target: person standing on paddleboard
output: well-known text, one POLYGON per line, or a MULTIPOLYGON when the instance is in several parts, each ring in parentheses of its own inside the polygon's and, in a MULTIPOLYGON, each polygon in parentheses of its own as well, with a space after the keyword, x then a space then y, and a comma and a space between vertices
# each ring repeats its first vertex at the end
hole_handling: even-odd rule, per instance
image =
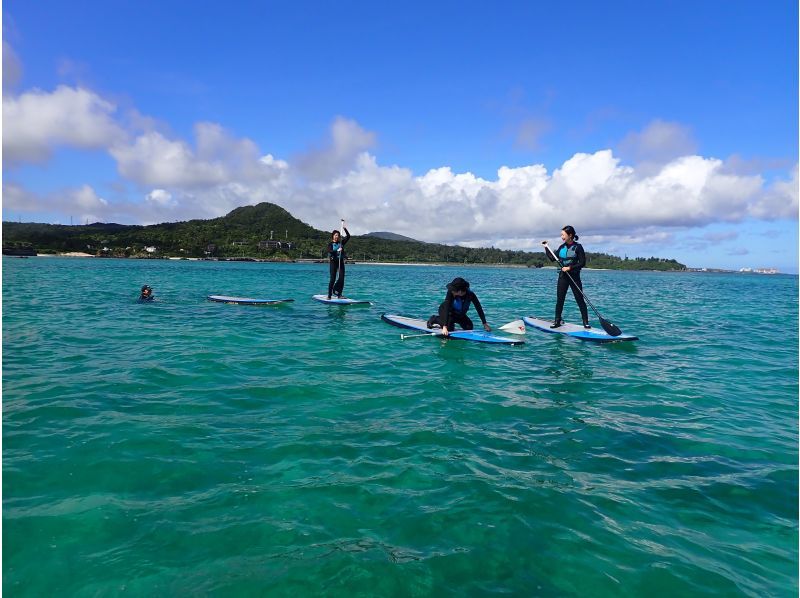
POLYGON ((340 299, 343 291, 345 276, 345 265, 346 255, 344 249, 344 245, 350 240, 350 235, 342 219, 342 228, 346 236, 343 239, 339 230, 333 230, 331 234, 331 239, 327 247, 329 259, 330 275, 327 295, 327 299, 330 300, 333 293, 340 299))
MULTIPOLYGON (((557 285, 557 298, 555 310, 555 318, 551 328, 558 328, 563 325, 562 315, 567 289, 571 288, 581 314, 584 328, 590 329, 587 306, 582 291, 582 283, 580 277, 580 271, 586 264, 585 252, 581 244, 577 242, 579 238, 574 228, 568 225, 563 228, 561 232, 562 243, 556 251, 554 256, 552 250, 546 246, 545 251, 548 258, 559 263, 560 269, 557 285)), ((546 245, 546 241, 541 242, 546 245)))
POLYGON ((471 291, 469 282, 458 276, 448 285, 445 299, 439 308, 439 313, 431 316, 426 324, 429 329, 437 325, 441 326, 442 334, 447 337, 450 331, 454 329, 455 324, 459 324, 463 330, 473 330, 473 323, 466 314, 471 304, 473 304, 482 322, 484 328, 487 332, 491 331, 480 303, 475 293, 471 291))

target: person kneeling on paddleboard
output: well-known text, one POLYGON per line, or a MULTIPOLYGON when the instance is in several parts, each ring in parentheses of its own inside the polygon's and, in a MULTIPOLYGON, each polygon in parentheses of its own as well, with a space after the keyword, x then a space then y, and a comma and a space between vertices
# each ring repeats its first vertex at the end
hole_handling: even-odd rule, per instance
POLYGON ((560 269, 557 285, 557 298, 555 310, 555 318, 551 328, 560 328, 563 324, 562 315, 567 289, 571 288, 581 314, 584 328, 590 329, 587 306, 582 291, 582 283, 580 277, 580 271, 586 264, 585 252, 581 244, 577 242, 579 238, 574 228, 568 225, 563 228, 561 232, 562 243, 553 256, 553 251, 544 242, 546 255, 552 261, 558 261, 560 269))
POLYGON ((342 239, 339 230, 333 230, 331 234, 331 240, 328 244, 327 248, 329 259, 330 275, 327 295, 327 299, 330 300, 333 293, 340 299, 343 291, 345 276, 345 264, 346 256, 344 250, 344 245, 349 241, 350 237, 349 233, 342 220, 342 228, 346 236, 342 239))
POLYGON ((439 308, 439 313, 431 316, 427 322, 427 326, 429 329, 440 325, 443 336, 448 336, 450 331, 454 329, 455 324, 459 324, 463 330, 473 330, 473 324, 470 318, 465 314, 473 303, 486 331, 491 331, 480 303, 475 293, 471 291, 469 282, 458 276, 447 287, 447 293, 444 301, 439 308))

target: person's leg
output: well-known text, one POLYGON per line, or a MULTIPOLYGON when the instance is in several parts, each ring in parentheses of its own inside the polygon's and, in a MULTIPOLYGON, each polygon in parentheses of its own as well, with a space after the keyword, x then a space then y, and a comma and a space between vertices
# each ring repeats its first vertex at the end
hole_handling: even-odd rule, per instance
POLYGON ((557 284, 557 298, 555 310, 555 317, 553 325, 550 327, 555 328, 560 326, 562 322, 562 315, 567 289, 569 285, 569 281, 564 273, 560 273, 557 284))
POLYGON ((329 299, 331 298, 336 278, 337 268, 338 264, 335 260, 331 260, 329 265, 330 273, 327 297, 329 299))
POLYGON ((343 260, 340 260, 338 272, 339 276, 334 287, 334 292, 338 295, 336 296, 341 296, 344 287, 345 275, 345 265, 343 260))
POLYGON ((427 322, 427 327, 431 328, 435 325, 442 326, 447 320, 447 307, 445 302, 442 302, 439 307, 438 313, 431 315, 427 322))
POLYGON ((572 277, 575 283, 570 283, 571 289, 579 308, 582 318, 583 324, 585 327, 589 325, 588 311, 586 302, 582 292, 582 282, 580 278, 580 273, 572 274, 572 277))
POLYGON ((474 326, 473 323, 469 317, 465 315, 458 315, 453 318, 454 323, 458 323, 463 330, 473 330, 474 326))

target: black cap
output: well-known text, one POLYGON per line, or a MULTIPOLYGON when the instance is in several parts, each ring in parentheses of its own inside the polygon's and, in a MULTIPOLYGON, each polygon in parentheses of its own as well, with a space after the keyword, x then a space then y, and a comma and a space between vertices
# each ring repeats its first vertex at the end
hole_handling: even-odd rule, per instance
POLYGON ((452 292, 455 291, 465 291, 469 290, 470 283, 464 279, 460 277, 456 277, 447 285, 447 289, 452 292))

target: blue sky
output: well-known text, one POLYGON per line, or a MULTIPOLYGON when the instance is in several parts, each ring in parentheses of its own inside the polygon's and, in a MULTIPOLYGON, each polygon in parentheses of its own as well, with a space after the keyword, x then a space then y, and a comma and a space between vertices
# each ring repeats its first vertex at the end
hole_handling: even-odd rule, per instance
POLYGON ((798 18, 796 2, 690 1, 652 2, 403 2, 235 2, 225 7, 213 2, 26 2, 3 2, 3 218, 24 221, 145 223, 215 217, 241 205, 271 200, 317 228, 332 229, 345 216, 353 234, 386 229, 426 241, 532 249, 544 238, 555 240, 562 225, 574 225, 587 249, 623 255, 673 257, 694 267, 775 267, 796 273, 798 256, 798 18))

